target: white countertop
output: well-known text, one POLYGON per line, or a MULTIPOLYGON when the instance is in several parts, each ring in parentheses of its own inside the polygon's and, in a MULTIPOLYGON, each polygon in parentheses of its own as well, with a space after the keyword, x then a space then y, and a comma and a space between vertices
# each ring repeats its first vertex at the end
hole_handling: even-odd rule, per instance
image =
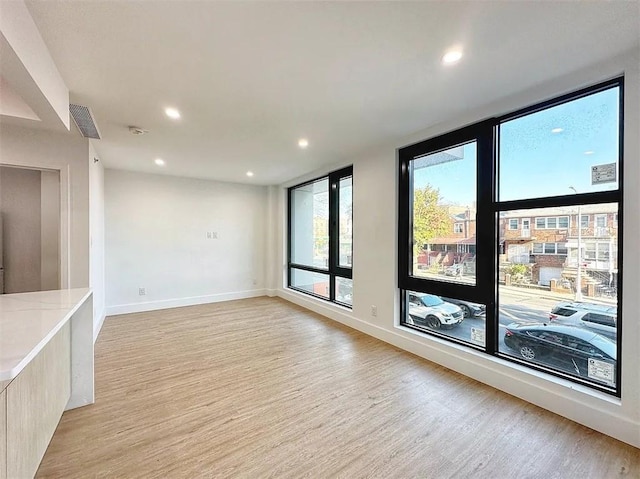
POLYGON ((24 368, 42 349, 89 296, 91 291, 87 288, 0 295, 0 391, 24 369, 24 368))

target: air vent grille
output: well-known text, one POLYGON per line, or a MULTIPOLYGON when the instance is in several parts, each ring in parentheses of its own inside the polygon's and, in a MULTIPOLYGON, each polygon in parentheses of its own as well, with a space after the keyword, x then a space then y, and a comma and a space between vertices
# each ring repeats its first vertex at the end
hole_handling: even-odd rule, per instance
POLYGON ((101 138, 93 117, 91 110, 85 106, 70 104, 69 107, 70 113, 76 125, 84 137, 88 138, 97 139, 101 138))

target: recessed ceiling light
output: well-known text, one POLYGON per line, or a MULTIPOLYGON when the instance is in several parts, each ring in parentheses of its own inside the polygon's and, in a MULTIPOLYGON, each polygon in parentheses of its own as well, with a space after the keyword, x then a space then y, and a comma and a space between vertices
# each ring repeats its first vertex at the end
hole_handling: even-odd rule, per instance
POLYGON ((246 176, 251 177, 255 176, 253 175, 255 174, 251 171, 247 171, 246 176))
POLYGON ((304 138, 303 138, 298 141, 298 146, 303 149, 308 147, 308 140, 304 138))
POLYGON ((564 131, 563 128, 554 128, 550 131, 555 134, 560 133, 564 131))
POLYGON ((447 52, 446 52, 442 58, 442 63, 446 65, 454 64, 455 63, 459 61, 462 57, 462 51, 459 49, 455 49, 447 52))
POLYGON ((590 150, 588 150, 583 153, 586 155, 590 155, 594 154, 594 151, 590 150))
POLYGON ((165 114, 169 117, 173 119, 179 119, 181 115, 180 116, 180 112, 177 109, 173 108, 166 108, 165 110, 165 114))
POLYGON ((154 161, 156 165, 160 166, 164 166, 165 165, 165 161, 164 160, 160 158, 156 158, 154 161))

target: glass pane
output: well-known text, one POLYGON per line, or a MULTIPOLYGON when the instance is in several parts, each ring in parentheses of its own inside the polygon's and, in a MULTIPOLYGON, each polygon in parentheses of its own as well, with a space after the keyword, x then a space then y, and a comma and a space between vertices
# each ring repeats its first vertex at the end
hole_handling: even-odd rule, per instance
POLYGON ((413 216, 413 276, 465 284, 475 284, 476 242, 476 143, 472 142, 448 150, 416 158, 410 163, 413 170, 411 196, 413 216))
POLYGON ((613 190, 618 188, 619 126, 619 88, 615 87, 591 95, 505 122, 500 125, 499 161, 500 165, 499 199, 503 201, 572 194, 567 187, 572 186, 580 193, 613 190))
POLYGON ((352 268, 352 222, 353 218, 352 197, 352 177, 349 177, 340 179, 339 188, 339 243, 338 266, 352 268))
POLYGON ((329 275, 325 274, 296 269, 292 268, 290 272, 290 281, 292 287, 329 299, 330 295, 329 282, 329 275))
POLYGON ((335 281, 336 301, 342 303, 352 306, 352 295, 353 283, 351 279, 339 277, 335 277, 335 281))
POLYGON ((324 178, 312 183, 293 189, 291 195, 291 260, 294 263, 328 270, 329 244, 329 203, 328 199, 329 187, 328 178, 324 178))
POLYGON ((541 239, 553 239, 556 243, 544 243, 545 253, 550 245, 556 245, 556 254, 540 254, 535 244, 531 244, 531 254, 528 258, 501 254, 499 282, 499 351, 596 384, 614 387, 616 362, 618 261, 617 254, 618 231, 615 216, 619 210, 616 203, 547 208, 527 211, 515 210, 502 212, 500 224, 501 239, 506 245, 505 251, 529 247, 528 239, 514 236, 506 226, 511 217, 541 215, 548 216, 568 215, 571 228, 560 230, 532 230, 532 236, 541 239), (592 226, 577 228, 578 219, 584 211, 606 218, 605 227, 592 226))
POLYGON ((403 320, 403 324, 425 331, 436 331, 449 337, 456 338, 463 341, 485 347, 485 330, 486 306, 468 301, 452 298, 435 296, 431 294, 406 291, 406 307, 407 315, 403 320))

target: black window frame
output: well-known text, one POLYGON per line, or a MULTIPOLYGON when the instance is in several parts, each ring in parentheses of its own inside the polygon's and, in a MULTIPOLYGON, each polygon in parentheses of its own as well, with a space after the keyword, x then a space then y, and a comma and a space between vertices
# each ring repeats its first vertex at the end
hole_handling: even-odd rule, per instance
MULTIPOLYGON (((622 384, 622 321, 617 321, 617 358, 615 368, 615 386, 611 387, 592 382, 523 360, 499 351, 499 321, 498 256, 500 252, 500 214, 513 210, 525 210, 582 205, 615 203, 618 207, 618 229, 616 241, 618 269, 617 280, 617 317, 621 317, 623 298, 623 271, 624 141, 624 77, 621 76, 499 116, 487 119, 402 148, 397 149, 398 169, 398 287, 400 291, 400 325, 430 336, 435 336, 493 356, 559 377, 621 398, 622 384), (613 190, 501 201, 499 197, 499 142, 500 124, 612 88, 618 88, 618 188, 613 190), (466 144, 472 141, 477 141, 476 178, 477 210, 476 243, 477 247, 475 284, 471 285, 413 276, 413 248, 412 241, 413 227, 411 191, 413 182, 412 160, 466 144), (486 304, 485 347, 434 331, 414 327, 406 322, 407 314, 407 291, 420 292, 486 304)), ((582 218, 577 218, 582 229, 582 218)))
MULTIPOLYGON (((339 235, 340 180, 351 177, 353 186, 353 165, 344 168, 299 184, 287 188, 287 287, 298 292, 351 309, 353 304, 338 301, 336 297, 336 278, 341 278, 353 280, 353 266, 347 267, 339 265, 339 250, 340 246, 339 235), (328 227, 329 232, 328 263, 328 268, 324 269, 292 262, 291 258, 292 248, 292 194, 295 189, 320 181, 326 178, 328 179, 329 216, 328 227), (292 269, 314 272, 329 276, 329 298, 296 287, 291 284, 292 269)), ((354 253, 352 248, 352 266, 354 253)), ((353 206, 352 208, 352 222, 353 220, 353 206)))

